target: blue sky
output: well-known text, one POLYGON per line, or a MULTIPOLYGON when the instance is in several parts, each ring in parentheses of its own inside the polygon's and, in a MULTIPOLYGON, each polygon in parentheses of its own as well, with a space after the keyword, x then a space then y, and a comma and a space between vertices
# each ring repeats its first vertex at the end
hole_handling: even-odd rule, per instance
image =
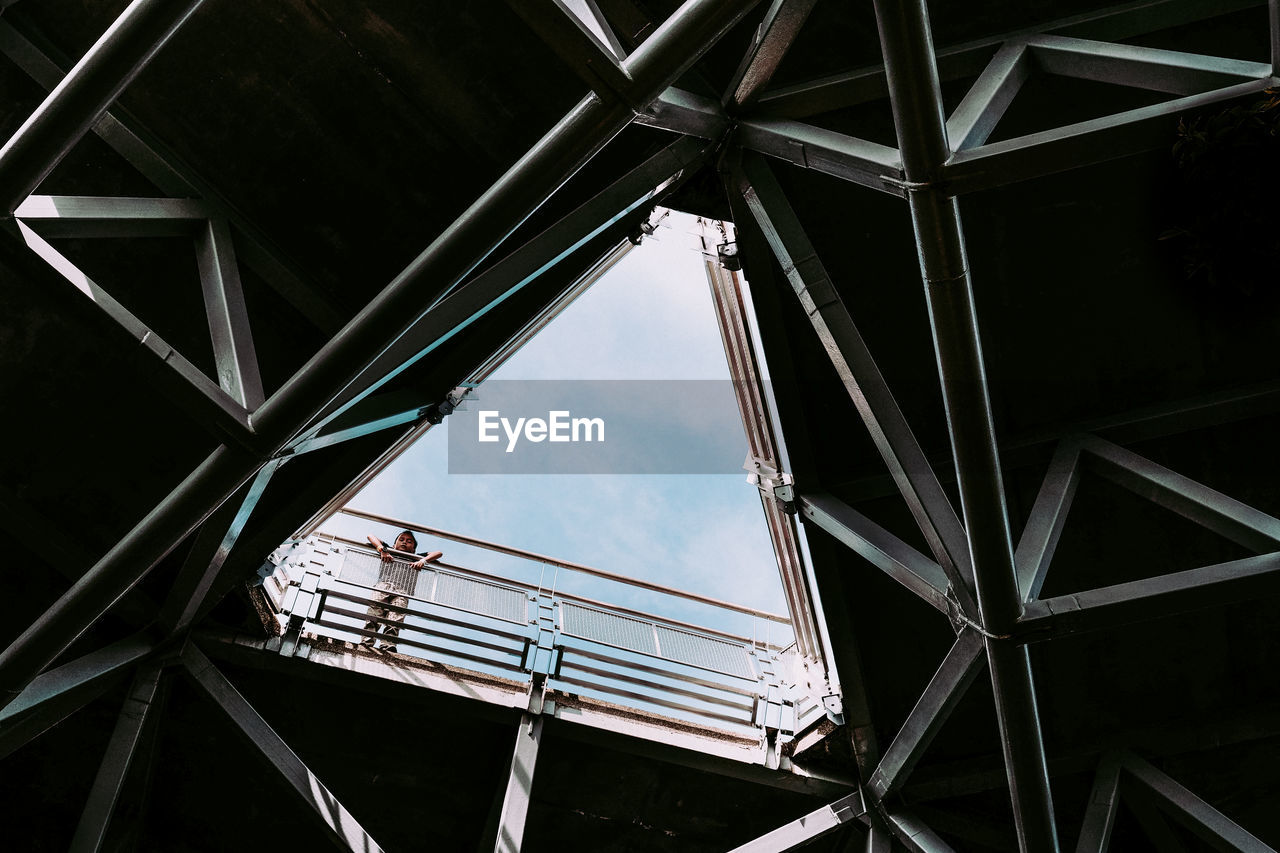
MULTIPOLYGON (((430 431, 348 504, 358 508, 472 536, 782 614, 785 604, 757 492, 745 479, 745 472, 717 475, 465 475, 446 473, 449 419, 430 431)), ((673 213, 658 234, 642 243, 493 375, 492 379, 729 379, 726 361, 690 216, 673 213)), ((653 595, 562 572, 559 588, 755 636, 766 630, 748 616, 725 618, 695 604, 656 599, 653 595)), ((445 541, 419 543, 443 551, 448 562, 537 582, 543 567, 445 541)), ((361 539, 364 533, 393 534, 392 530, 370 530, 366 522, 347 519, 325 524, 324 529, 361 539)), ((741 431, 732 438, 746 450, 741 431)), ((554 570, 547 569, 543 580, 550 584, 554 570)))

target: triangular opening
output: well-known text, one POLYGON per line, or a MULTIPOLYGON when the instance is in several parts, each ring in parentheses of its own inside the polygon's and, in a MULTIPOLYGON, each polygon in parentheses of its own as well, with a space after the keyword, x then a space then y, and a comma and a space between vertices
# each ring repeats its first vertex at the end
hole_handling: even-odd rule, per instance
POLYGON ((1040 596, 1045 598, 1149 578, 1250 556, 1253 552, 1215 532, 1188 519, 1093 472, 1086 463, 1080 474, 1080 480, 1040 596))
POLYGON ((1123 112, 1171 100, 1174 96, 1141 88, 1062 76, 1033 71, 1026 80, 989 137, 987 142, 999 142, 1123 112), (1045 103, 1055 104, 1052 111, 1045 111, 1045 103))
MULTIPOLYGON (((751 605, 779 607, 776 572, 756 490, 746 484, 741 465, 747 450, 735 409, 728 420, 739 433, 725 439, 738 448, 723 455, 734 460, 714 474, 649 474, 646 459, 608 459, 595 473, 530 477, 513 463, 514 474, 449 474, 459 464, 455 416, 431 431, 351 501, 351 505, 601 568, 751 605)), ((470 419, 470 429, 478 429, 476 413, 515 399, 524 385, 530 395, 557 394, 556 382, 587 381, 586 395, 612 394, 644 405, 662 382, 671 384, 667 406, 644 423, 658 430, 702 420, 719 426, 720 416, 696 409, 733 403, 713 383, 728 383, 724 352, 716 328, 702 261, 684 232, 693 227, 692 217, 674 215, 481 383, 459 414, 470 419), (693 382, 687 393, 676 388, 693 382)), ((467 550, 465 545, 441 545, 448 556, 476 555, 498 571, 517 569, 521 580, 553 582, 554 571, 467 550)), ((499 424, 497 447, 505 449, 511 440, 499 424)), ((525 448, 521 436, 512 457, 525 448)), ((353 533, 369 526, 359 521, 353 533)))
POLYGON ((953 113, 948 127, 956 150, 1013 139, 1123 113, 1167 101, 1266 79, 1270 70, 1266 65, 1201 55, 1047 35, 1006 42, 979 77, 962 105, 953 113))
MULTIPOLYGON (((47 241, 71 264, 189 360, 207 376, 216 377, 212 344, 203 300, 199 269, 190 237, 133 237, 99 238, 53 237, 47 241), (158 278, 166 283, 164 287, 146 286, 158 278)), ((55 265, 56 269, 66 277, 69 271, 55 265)))
POLYGON ((797 733, 824 716, 825 668, 804 663, 791 627, 774 544, 791 538, 783 565, 804 585, 802 547, 784 514, 766 520, 759 491, 742 470, 748 446, 714 306, 713 289, 742 319, 751 317, 750 293, 723 283, 734 263, 732 227, 659 212, 631 240, 604 256, 613 266, 607 274, 591 273, 459 386, 464 401, 441 425, 416 432, 418 439, 347 502, 351 509, 314 522, 318 531, 276 553, 277 571, 260 587, 278 609, 280 630, 303 605, 310 607, 301 638, 335 651, 354 651, 393 666, 446 666, 513 685, 543 684, 556 704, 584 702, 582 713, 638 712, 658 726, 674 725, 758 746, 763 730, 797 733), (555 448, 549 440, 558 411, 574 419, 555 448), (542 448, 571 452, 551 459, 570 473, 548 473, 542 448), (491 471, 473 462, 491 450, 503 466, 491 471), (604 424, 578 433, 577 418, 604 424), (709 442, 692 455, 681 441, 709 442), (538 434, 521 421, 541 420, 538 434), (517 455, 533 450, 532 467, 517 455))

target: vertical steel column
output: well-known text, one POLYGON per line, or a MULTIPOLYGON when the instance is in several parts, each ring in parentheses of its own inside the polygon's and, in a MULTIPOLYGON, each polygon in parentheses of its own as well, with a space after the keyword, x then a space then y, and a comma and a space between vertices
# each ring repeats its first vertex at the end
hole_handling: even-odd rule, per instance
POLYGON ((134 0, 112 24, 36 110, 0 150, 0 215, 7 216, 30 194, 102 115, 112 103, 202 2, 198 0, 134 0))
POLYGON ((1014 562, 1000 468, 958 206, 936 182, 950 153, 925 0, 875 0, 875 9, 922 273, 975 576, 975 581, 1019 843, 1023 851, 1055 851, 1059 848, 1028 651, 1007 640, 1022 607, 1014 562))
POLYGON ((525 713, 522 718, 518 728, 502 804, 494 847, 495 853, 519 853, 522 846, 543 724, 542 716, 525 713))

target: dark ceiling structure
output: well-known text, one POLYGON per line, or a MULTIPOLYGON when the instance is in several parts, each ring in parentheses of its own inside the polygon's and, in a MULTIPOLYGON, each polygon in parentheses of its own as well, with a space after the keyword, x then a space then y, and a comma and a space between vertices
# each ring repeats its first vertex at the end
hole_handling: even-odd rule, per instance
POLYGON ((1094 851, 1270 850, 1280 845, 1280 450, 1280 296, 1275 212, 1280 4, 1245 0, 862 2, 799 0, 471 0, 426 5, 408 0, 30 0, 0 3, 0 205, 0 358, 5 440, 0 458, 0 524, 6 539, 0 689, 6 850, 223 850, 330 845, 359 850, 641 850, 1094 851), (811 600, 843 690, 843 722, 808 759, 827 774, 803 783, 548 720, 517 837, 505 833, 503 793, 521 759, 522 715, 212 639, 263 628, 244 590, 268 554, 416 425, 448 415, 450 392, 642 224, 655 204, 734 222, 788 456, 760 483, 766 503, 804 522, 812 561, 811 600), (569 7, 595 15, 602 40, 569 7))

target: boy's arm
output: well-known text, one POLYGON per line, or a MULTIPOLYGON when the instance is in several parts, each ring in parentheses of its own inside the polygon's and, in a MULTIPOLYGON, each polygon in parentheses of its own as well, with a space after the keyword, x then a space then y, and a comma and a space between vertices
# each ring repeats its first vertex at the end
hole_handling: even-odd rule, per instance
POLYGON ((419 559, 410 565, 415 568, 420 568, 431 562, 434 562, 442 558, 443 554, 441 551, 434 551, 420 557, 419 559))
POLYGON ((393 558, 384 543, 377 537, 371 534, 367 536, 368 541, 373 545, 383 561, 391 561, 393 558))

